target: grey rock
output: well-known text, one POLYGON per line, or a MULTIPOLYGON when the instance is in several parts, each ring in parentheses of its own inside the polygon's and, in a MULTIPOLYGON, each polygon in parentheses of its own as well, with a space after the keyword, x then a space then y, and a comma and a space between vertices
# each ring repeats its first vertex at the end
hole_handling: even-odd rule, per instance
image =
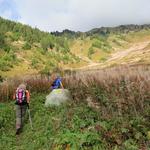
POLYGON ((56 106, 60 105, 60 104, 65 102, 68 101, 72 100, 72 97, 70 91, 66 89, 56 89, 52 90, 52 92, 47 96, 46 97, 45 106, 47 107, 51 105, 58 105, 56 106))

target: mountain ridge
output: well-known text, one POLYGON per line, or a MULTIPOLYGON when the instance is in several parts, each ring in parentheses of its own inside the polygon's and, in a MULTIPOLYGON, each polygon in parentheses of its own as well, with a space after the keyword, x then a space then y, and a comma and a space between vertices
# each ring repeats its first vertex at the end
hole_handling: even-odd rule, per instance
POLYGON ((149 55, 150 29, 150 24, 140 25, 122 25, 115 27, 105 27, 97 28, 90 30, 86 32, 78 32, 72 31, 67 29, 61 32, 45 32, 41 31, 37 28, 33 28, 27 25, 7 20, 0 17, 0 58, 0 74, 2 77, 15 76, 19 72, 24 74, 29 73, 47 73, 52 72, 55 70, 64 70, 69 69, 74 70, 83 68, 88 69, 92 69, 93 65, 101 68, 103 66, 107 67, 117 65, 121 63, 127 64, 131 62, 137 63, 144 63, 148 64, 150 63, 148 59, 149 55), (138 55, 134 56, 133 52, 127 54, 129 55, 121 58, 123 59, 115 59, 115 61, 110 61, 115 54, 120 53, 134 47, 134 45, 139 45, 144 42, 148 43, 143 49, 138 51, 138 55), (139 52, 143 50, 143 53, 139 52), (136 60, 138 61, 131 61, 136 60))

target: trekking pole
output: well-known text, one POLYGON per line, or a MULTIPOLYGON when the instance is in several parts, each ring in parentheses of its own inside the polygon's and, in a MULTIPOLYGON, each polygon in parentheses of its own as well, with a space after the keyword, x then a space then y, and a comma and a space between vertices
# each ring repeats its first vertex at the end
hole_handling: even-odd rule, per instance
POLYGON ((32 131, 33 129, 32 122, 30 112, 29 106, 28 104, 27 110, 29 115, 29 119, 31 127, 32 131))

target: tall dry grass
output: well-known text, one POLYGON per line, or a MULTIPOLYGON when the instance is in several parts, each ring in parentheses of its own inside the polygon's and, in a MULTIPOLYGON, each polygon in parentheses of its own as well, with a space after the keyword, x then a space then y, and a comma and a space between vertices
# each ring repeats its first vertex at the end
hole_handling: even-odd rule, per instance
MULTIPOLYGON (((104 114, 105 116, 107 112, 113 113, 111 112, 116 112, 120 114, 123 114, 128 112, 136 114, 141 113, 146 109, 149 109, 150 103, 150 66, 140 66, 132 67, 124 66, 122 67, 117 67, 100 70, 80 72, 75 73, 63 76, 63 83, 66 88, 70 89, 74 98, 75 102, 86 101, 89 96, 93 103, 97 103, 104 114)), ((19 79, 15 79, 9 80, 0 85, 0 101, 3 102, 10 101, 14 92, 19 84, 23 82, 27 83, 28 88, 31 93, 36 92, 49 92, 50 84, 51 86, 52 81, 49 77, 45 76, 35 76, 29 78, 19 79)))
POLYGON ((106 115, 110 112, 110 114, 115 113, 123 115, 123 114, 130 113, 137 115, 139 114, 137 113, 143 113, 143 111, 147 111, 147 113, 150 112, 150 67, 148 66, 139 66, 134 67, 124 66, 123 67, 119 67, 104 69, 103 70, 91 71, 81 72, 71 75, 65 77, 65 86, 71 90, 74 97, 76 101, 86 100, 90 97, 93 103, 98 103, 102 113, 103 112, 105 116, 106 115))
POLYGON ((27 90, 29 90, 31 94, 34 92, 40 93, 41 92, 48 92, 50 90, 50 86, 52 81, 50 80, 49 76, 37 75, 36 76, 20 78, 17 78, 9 79, 4 82, 0 84, 0 102, 7 102, 12 100, 13 96, 13 95, 15 92, 19 84, 24 83, 27 85, 27 90))

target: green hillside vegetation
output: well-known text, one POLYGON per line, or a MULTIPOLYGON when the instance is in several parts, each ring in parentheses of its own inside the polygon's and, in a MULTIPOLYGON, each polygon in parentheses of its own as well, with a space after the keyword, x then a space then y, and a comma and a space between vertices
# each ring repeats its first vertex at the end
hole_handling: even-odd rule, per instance
POLYGON ((50 33, 41 31, 36 28, 31 28, 30 26, 0 18, 0 76, 3 78, 17 76, 15 75, 21 76, 20 75, 44 73, 45 74, 53 72, 53 70, 77 69, 91 65, 95 63, 101 63, 99 64, 106 67, 110 66, 114 66, 123 63, 135 62, 136 63, 144 63, 149 64, 150 62, 148 58, 149 56, 149 46, 147 45, 143 49, 143 54, 139 53, 138 52, 136 56, 132 55, 126 56, 121 60, 117 59, 112 62, 109 61, 114 54, 121 51, 125 51, 131 48, 136 44, 139 45, 145 42, 150 42, 150 25, 127 25, 110 28, 104 27, 91 30, 87 32, 76 32, 68 30, 64 30, 63 32, 54 32, 50 33))
MULTIPOLYGON (((104 62, 108 60, 111 56, 111 54, 121 50, 125 50, 131 47, 135 44, 141 43, 146 41, 150 41, 150 31, 149 26, 144 27, 138 28, 138 30, 134 30, 134 28, 131 30, 129 27, 128 32, 120 29, 119 31, 116 31, 114 27, 114 32, 113 30, 108 33, 104 34, 98 33, 97 29, 96 31, 88 34, 82 39, 79 37, 73 41, 73 43, 71 46, 71 52, 75 54, 76 55, 85 56, 89 58, 95 62, 104 62)), ((140 57, 140 54, 139 56, 136 57, 140 57)))
POLYGON ((150 122, 149 118, 150 110, 150 81, 149 77, 150 73, 150 25, 123 25, 116 27, 104 27, 93 29, 87 32, 76 32, 65 29, 63 32, 54 32, 50 33, 41 31, 37 28, 31 28, 30 26, 0 18, 0 115, 0 149, 5 150, 98 150, 149 150, 150 144, 150 122), (17 87, 22 82, 27 83, 27 88, 31 93, 31 100, 30 107, 34 130, 31 130, 27 115, 22 134, 16 137, 15 132, 15 116, 14 103, 12 100, 12 96, 17 87), (54 72, 58 72, 61 74, 64 87, 72 93, 73 101, 65 103, 60 106, 51 106, 47 108, 44 105, 46 97, 49 93, 50 86, 52 82, 51 75, 54 72), (93 70, 88 70, 89 65, 93 70))
POLYGON ((58 67, 60 66, 57 64, 63 65, 71 63, 77 63, 81 60, 77 57, 68 52, 71 50, 69 49, 68 42, 65 38, 61 37, 56 37, 53 35, 49 33, 40 31, 39 29, 35 28, 31 28, 30 26, 26 25, 22 25, 22 24, 0 18, 0 75, 4 76, 8 76, 15 73, 18 67, 25 69, 20 71, 25 73, 30 72, 49 72, 58 67))
POLYGON ((150 145, 149 141, 150 139, 150 124, 149 120, 150 106, 150 92, 149 94, 150 84, 149 76, 150 70, 149 66, 140 66, 138 67, 127 67, 113 68, 97 71, 81 72, 70 75, 65 75, 63 78, 63 83, 65 87, 71 91, 73 97, 73 101, 64 104, 58 107, 54 106, 47 108, 44 107, 45 98, 49 91, 51 80, 45 77, 39 78, 38 77, 27 79, 28 87, 31 91, 31 102, 30 107, 34 130, 32 131, 27 117, 23 131, 17 138, 15 135, 15 121, 14 102, 10 99, 13 92, 13 88, 15 88, 19 82, 17 78, 0 86, 0 101, 1 99, 0 108, 1 113, 0 120, 0 149, 9 149, 16 150, 14 149, 25 150, 27 149, 32 150, 36 149, 39 150, 92 150, 107 150, 105 149, 114 150, 135 150, 144 149, 148 150, 150 145))

